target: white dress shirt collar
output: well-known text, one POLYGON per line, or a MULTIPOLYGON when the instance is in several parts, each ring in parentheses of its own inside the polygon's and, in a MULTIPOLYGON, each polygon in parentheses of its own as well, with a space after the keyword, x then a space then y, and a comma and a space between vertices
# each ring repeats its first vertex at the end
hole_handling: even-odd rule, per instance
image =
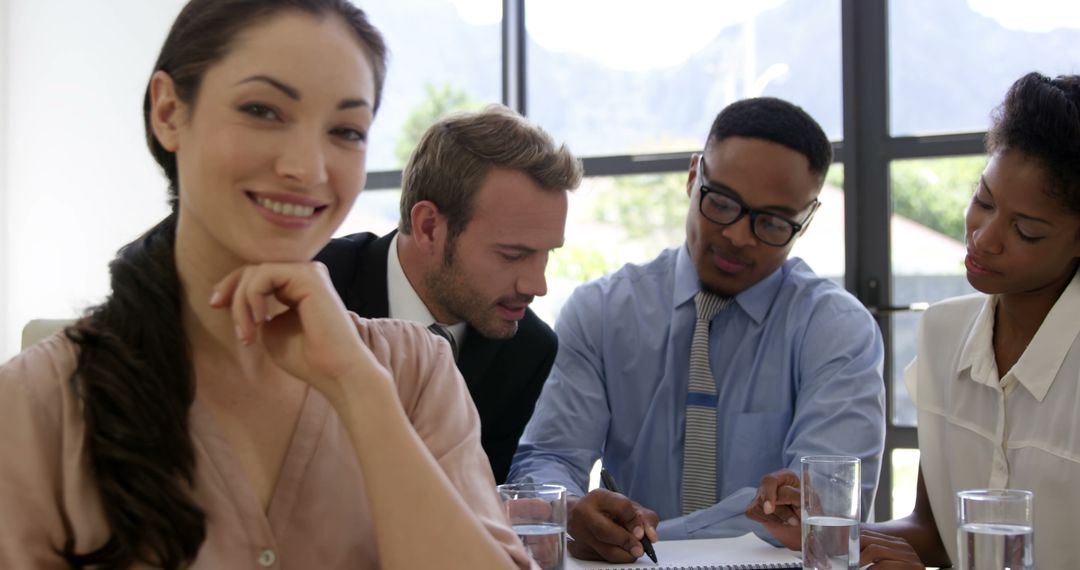
POLYGON ((1040 402, 1044 399, 1080 330, 1080 320, 1076 317, 1080 312, 1080 272, 1078 272, 1055 303, 1020 358, 1004 376, 996 368, 996 361, 993 351, 993 329, 998 296, 988 296, 965 342, 958 363, 958 373, 970 366, 972 380, 987 385, 997 385, 999 380, 1007 380, 1006 376, 1013 376, 1040 402))
MULTIPOLYGON (((404 273, 398 254, 398 242, 399 234, 395 234, 392 239, 387 257, 387 272, 388 314, 390 318, 413 321, 428 326, 437 322, 404 273)), ((467 323, 460 322, 452 325, 438 323, 450 332, 458 346, 462 346, 466 335, 467 323)))

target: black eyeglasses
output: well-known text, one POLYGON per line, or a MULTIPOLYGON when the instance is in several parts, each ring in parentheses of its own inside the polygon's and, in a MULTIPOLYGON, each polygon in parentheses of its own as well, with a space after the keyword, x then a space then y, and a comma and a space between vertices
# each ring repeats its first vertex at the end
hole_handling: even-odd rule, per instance
POLYGON ((756 238, 765 244, 778 247, 786 246, 810 221, 820 204, 817 199, 809 206, 810 210, 806 217, 800 223, 767 211, 749 207, 740 198, 707 186, 703 168, 704 158, 699 156, 696 175, 700 192, 699 208, 702 215, 711 222, 721 225, 732 225, 749 214, 751 225, 751 231, 756 238))

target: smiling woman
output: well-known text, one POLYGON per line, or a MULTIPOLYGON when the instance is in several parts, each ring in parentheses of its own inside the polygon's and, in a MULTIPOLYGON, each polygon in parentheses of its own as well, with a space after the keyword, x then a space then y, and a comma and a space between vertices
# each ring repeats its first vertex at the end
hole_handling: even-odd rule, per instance
POLYGON ((147 142, 169 181, 171 214, 121 251, 111 265, 111 295, 75 324, 0 367, 0 457, 20 459, 0 463, 0 567, 234 568, 258 565, 288 568, 505 568, 529 566, 528 558, 500 511, 488 462, 480 446, 479 423, 447 346, 420 327, 392 321, 366 321, 345 312, 322 265, 310 261, 339 225, 364 186, 368 132, 378 110, 385 72, 385 45, 362 11, 346 0, 191 0, 181 12, 166 39, 145 94, 144 113, 147 142), (424 536, 425 548, 415 548, 415 536, 424 536))
POLYGON ((259 28, 238 34, 232 54, 202 76, 197 107, 185 103, 170 75, 159 70, 150 82, 150 97, 156 110, 151 119, 161 147, 177 155, 177 169, 187 188, 180 205, 178 233, 181 242, 190 233, 193 238, 212 241, 220 252, 239 247, 225 263, 234 263, 236 257, 249 260, 310 259, 347 214, 365 179, 366 134, 374 117, 375 77, 353 38, 354 32, 340 19, 307 20, 278 18, 259 28), (310 65, 310 61, 336 61, 339 65, 310 65), (305 217, 296 214, 311 210, 305 217))

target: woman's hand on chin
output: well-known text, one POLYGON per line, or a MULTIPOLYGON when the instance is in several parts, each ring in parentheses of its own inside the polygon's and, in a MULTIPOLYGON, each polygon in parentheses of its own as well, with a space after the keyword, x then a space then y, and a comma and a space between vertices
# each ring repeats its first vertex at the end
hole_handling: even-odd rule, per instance
POLYGON ((240 342, 246 345, 261 343, 277 365, 290 374, 307 382, 328 396, 339 394, 342 379, 359 374, 369 374, 379 366, 362 340, 333 287, 326 267, 318 262, 266 263, 244 266, 233 271, 215 285, 211 306, 229 310, 240 342))

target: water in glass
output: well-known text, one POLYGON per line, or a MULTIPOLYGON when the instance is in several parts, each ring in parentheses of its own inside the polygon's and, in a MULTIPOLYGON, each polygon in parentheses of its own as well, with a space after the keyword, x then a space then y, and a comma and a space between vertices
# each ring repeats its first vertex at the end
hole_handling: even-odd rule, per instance
POLYGON ((514 524, 513 528, 532 558, 542 570, 563 570, 565 565, 565 547, 566 539, 565 526, 547 523, 538 523, 536 524, 514 524))
POLYGON ((968 523, 959 528, 960 562, 958 568, 966 570, 1034 570, 1033 537, 1033 528, 1025 525, 981 523, 968 523))
POLYGON ((804 570, 857 570, 859 566, 859 528, 858 521, 846 518, 826 516, 807 517, 802 526, 804 559, 803 564, 804 570))

